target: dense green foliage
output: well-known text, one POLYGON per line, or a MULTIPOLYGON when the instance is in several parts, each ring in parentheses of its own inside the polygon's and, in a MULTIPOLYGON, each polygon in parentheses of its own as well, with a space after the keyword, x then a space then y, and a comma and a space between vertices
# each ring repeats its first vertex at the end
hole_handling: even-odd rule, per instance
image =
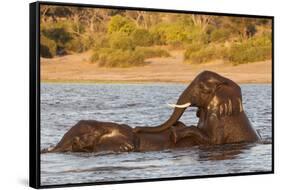
POLYGON ((221 59, 234 64, 239 64, 265 60, 271 58, 271 20, 267 19, 239 17, 201 15, 187 14, 172 14, 153 12, 135 11, 112 9, 101 9, 70 7, 52 6, 47 6, 43 5, 40 10, 41 14, 41 22, 40 26, 41 34, 41 56, 48 58, 74 53, 84 52, 93 49, 93 54, 91 60, 92 63, 96 63, 101 66, 112 67, 123 67, 143 65, 146 58, 169 56, 167 49, 180 49, 184 50, 184 62, 195 64, 209 62, 213 60, 221 59))

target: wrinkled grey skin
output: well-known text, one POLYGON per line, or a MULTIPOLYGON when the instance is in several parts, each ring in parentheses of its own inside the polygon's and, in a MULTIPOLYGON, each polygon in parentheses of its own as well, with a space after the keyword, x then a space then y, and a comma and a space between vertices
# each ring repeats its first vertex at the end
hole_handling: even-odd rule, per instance
MULTIPOLYGON (((177 102, 178 106, 190 102, 192 107, 198 107, 199 124, 181 132, 178 131, 173 134, 174 141, 176 142, 182 138, 189 137, 193 137, 206 144, 221 144, 243 142, 254 142, 260 139, 256 132, 252 127, 244 111, 242 103, 242 96, 240 87, 233 81, 210 71, 204 71, 198 75, 184 91, 180 96, 177 102)), ((161 125, 156 127, 136 127, 133 132, 140 133, 144 132, 147 133, 157 133, 168 129, 178 121, 184 112, 186 108, 175 108, 169 119, 161 125)))

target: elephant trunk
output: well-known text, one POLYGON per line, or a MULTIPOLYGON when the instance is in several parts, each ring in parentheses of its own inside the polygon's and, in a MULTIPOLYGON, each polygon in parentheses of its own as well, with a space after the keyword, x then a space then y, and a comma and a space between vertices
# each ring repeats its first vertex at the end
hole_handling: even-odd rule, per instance
POLYGON ((165 130, 173 126, 180 118, 184 112, 187 107, 191 105, 190 94, 190 87, 188 87, 180 96, 176 104, 168 104, 172 107, 174 107, 174 110, 172 114, 169 119, 162 124, 158 126, 152 127, 141 127, 139 130, 142 132, 160 132, 165 130))

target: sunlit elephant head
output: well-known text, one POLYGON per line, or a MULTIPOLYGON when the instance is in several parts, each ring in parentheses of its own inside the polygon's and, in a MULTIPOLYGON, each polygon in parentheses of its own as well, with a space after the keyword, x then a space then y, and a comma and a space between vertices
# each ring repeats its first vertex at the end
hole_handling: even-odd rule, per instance
POLYGON ((231 80, 221 76, 213 72, 209 71, 203 71, 197 76, 183 92, 178 99, 177 104, 168 104, 173 107, 174 107, 174 111, 168 120, 161 125, 157 127, 149 128, 138 128, 138 130, 143 131, 152 132, 156 132, 164 130, 170 127, 176 123, 180 118, 184 112, 188 107, 197 107, 210 113, 214 114, 218 117, 229 116, 237 114, 243 111, 242 102, 241 89, 236 83, 231 80))

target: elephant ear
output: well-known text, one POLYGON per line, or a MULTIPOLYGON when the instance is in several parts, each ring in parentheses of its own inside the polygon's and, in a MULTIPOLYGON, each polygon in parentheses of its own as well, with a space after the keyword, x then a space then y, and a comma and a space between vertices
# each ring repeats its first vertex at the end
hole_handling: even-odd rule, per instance
POLYGON ((236 115, 243 111, 242 99, 241 92, 240 88, 235 88, 227 84, 220 84, 216 89, 213 97, 209 104, 208 109, 212 111, 214 113, 219 117, 236 115))

